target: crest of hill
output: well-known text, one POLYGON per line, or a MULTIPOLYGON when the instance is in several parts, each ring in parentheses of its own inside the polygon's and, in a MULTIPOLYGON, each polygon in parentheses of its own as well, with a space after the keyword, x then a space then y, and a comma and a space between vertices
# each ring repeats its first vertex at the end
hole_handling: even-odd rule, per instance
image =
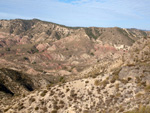
POLYGON ((18 35, 24 36, 25 35, 29 36, 31 38, 36 37, 36 39, 39 38, 40 34, 42 34, 44 38, 45 37, 46 37, 59 40, 59 39, 64 38, 69 36, 73 36, 72 37, 77 34, 77 36, 79 31, 88 36, 90 39, 99 40, 105 43, 117 44, 123 44, 131 46, 135 41, 142 37, 144 37, 148 35, 148 32, 146 31, 135 29, 126 29, 115 27, 111 28, 93 27, 69 27, 50 22, 43 21, 36 19, 28 20, 17 19, 13 20, 0 20, 0 32, 3 32, 18 35))

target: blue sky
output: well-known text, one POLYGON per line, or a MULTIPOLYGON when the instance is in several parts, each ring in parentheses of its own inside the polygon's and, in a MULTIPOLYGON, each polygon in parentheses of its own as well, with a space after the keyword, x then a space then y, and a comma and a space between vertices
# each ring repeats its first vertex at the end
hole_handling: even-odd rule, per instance
POLYGON ((13 19, 17 18, 26 19, 38 18, 39 19, 57 23, 62 24, 68 26, 80 26, 87 27, 91 26, 102 27, 115 27, 130 28, 134 28, 145 29, 150 30, 150 0, 0 0, 0 19, 13 19))

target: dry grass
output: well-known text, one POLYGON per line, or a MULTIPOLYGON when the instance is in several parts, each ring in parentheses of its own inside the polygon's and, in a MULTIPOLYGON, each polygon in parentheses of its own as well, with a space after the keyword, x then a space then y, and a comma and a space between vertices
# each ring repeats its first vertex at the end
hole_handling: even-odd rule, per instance
POLYGON ((95 86, 99 86, 101 82, 100 80, 95 80, 94 84, 95 86))
POLYGON ((119 77, 116 73, 114 76, 113 74, 112 80, 111 78, 110 82, 113 83, 120 78, 119 77))
POLYGON ((103 86, 104 87, 109 83, 108 78, 102 81, 98 80, 95 80, 94 85, 99 86, 103 86))
POLYGON ((119 97, 121 96, 121 93, 118 93, 114 96, 119 97))
POLYGON ((100 85, 103 85, 105 87, 109 82, 107 78, 106 80, 102 81, 100 85))
POLYGON ((134 96, 137 98, 139 98, 143 96, 143 94, 142 93, 138 93, 134 96))
POLYGON ((150 106, 144 106, 140 105, 140 107, 136 109, 131 111, 125 112, 123 113, 150 113, 150 106))
POLYGON ((150 92, 150 85, 147 85, 145 88, 145 90, 146 92, 150 92))

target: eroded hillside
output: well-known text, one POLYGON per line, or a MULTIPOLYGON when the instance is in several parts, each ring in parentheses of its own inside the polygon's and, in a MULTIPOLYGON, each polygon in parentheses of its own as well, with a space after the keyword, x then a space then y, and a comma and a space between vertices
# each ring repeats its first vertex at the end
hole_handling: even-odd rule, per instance
POLYGON ((150 70, 149 58, 150 53, 149 49, 150 41, 150 37, 145 39, 141 39, 135 43, 129 51, 128 55, 125 55, 121 58, 108 65, 108 63, 102 65, 105 67, 100 66, 100 64, 94 66, 96 67, 89 68, 89 72, 85 71, 81 75, 87 78, 81 79, 59 84, 52 86, 48 86, 40 90, 34 92, 25 97, 22 98, 19 102, 13 101, 11 105, 3 107, 5 111, 10 112, 15 112, 13 111, 22 112, 40 112, 45 113, 43 112, 62 113, 100 113, 126 113, 135 112, 148 113, 150 109, 150 95, 149 97, 150 85, 149 75, 150 70), (135 60, 137 52, 139 59, 135 60), (88 77, 87 74, 92 74, 88 77))
POLYGON ((93 27, 87 28, 75 28, 63 26, 48 22, 41 21, 36 19, 30 20, 25 20, 18 19, 14 20, 0 20, 0 56, 1 58, 11 62, 17 64, 22 67, 22 71, 31 74, 35 75, 40 74, 58 75, 70 75, 74 74, 75 75, 80 72, 85 68, 94 64, 105 58, 112 58, 112 57, 116 58, 118 57, 128 50, 131 45, 137 40, 148 35, 148 32, 143 31, 134 29, 125 29, 114 27, 116 28, 97 28, 93 27), (63 74, 62 73, 63 70, 63 74))
POLYGON ((150 39, 145 37, 149 36, 149 32, 135 29, 109 28, 98 28, 94 27, 84 28, 77 27, 77 28, 68 27, 48 22, 41 21, 36 19, 30 20, 25 20, 17 19, 15 20, 1 20, 0 24, 0 94, 1 102, 0 107, 2 112, 37 112, 68 113, 82 113, 89 112, 87 113, 105 112, 107 113, 124 112, 138 108, 141 106, 144 110, 149 103, 149 56, 150 52, 149 46, 150 39), (128 49, 132 46, 132 49, 128 49))

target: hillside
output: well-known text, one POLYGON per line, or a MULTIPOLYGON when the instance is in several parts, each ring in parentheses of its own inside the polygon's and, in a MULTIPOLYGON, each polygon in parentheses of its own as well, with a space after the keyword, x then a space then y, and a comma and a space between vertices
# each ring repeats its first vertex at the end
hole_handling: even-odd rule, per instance
POLYGON ((43 112, 62 113, 101 113, 128 113, 133 112, 148 113, 150 109, 149 100, 150 102, 149 91, 150 91, 149 84, 150 86, 149 74, 150 70, 149 66, 149 57, 150 52, 148 48, 150 44, 150 38, 145 39, 141 39, 135 43, 129 51, 129 54, 124 56, 123 59, 118 59, 108 66, 103 64, 105 70, 100 69, 101 65, 95 65, 95 67, 90 70, 89 68, 89 73, 94 74, 94 75, 88 77, 86 73, 82 73, 86 78, 81 79, 68 82, 59 84, 53 86, 49 86, 40 90, 34 92, 22 98, 19 102, 13 101, 12 104, 6 107, 3 107, 5 111, 10 112, 33 112, 37 113, 40 112, 45 113, 43 112), (134 60, 136 55, 138 54, 139 58, 138 60, 134 60), (95 70, 98 73, 94 73, 95 70), (131 63, 130 61, 135 61, 131 63), (143 60, 140 59, 141 57, 143 60))
POLYGON ((3 112, 11 112, 9 113, 18 112, 33 112, 42 113, 46 112, 59 113, 94 113, 98 112, 103 113, 125 112, 137 108, 142 105, 145 107, 149 105, 149 55, 150 51, 149 46, 150 39, 146 37, 150 36, 150 32, 136 29, 127 29, 115 27, 114 28, 82 27, 69 27, 49 22, 42 21, 37 19, 29 20, 16 19, 14 20, 0 20, 0 95, 0 110, 3 112))
POLYGON ((20 38, 24 36, 28 36, 28 40, 33 43, 34 42, 49 41, 57 39, 59 39, 67 37, 71 35, 75 35, 76 33, 80 31, 85 34, 90 38, 98 39, 104 42, 109 43, 116 44, 120 44, 131 45, 132 43, 132 41, 134 41, 140 38, 140 37, 147 36, 147 32, 145 31, 140 30, 136 29, 124 29, 116 27, 112 28, 98 28, 94 27, 84 28, 79 27, 79 28, 68 27, 66 26, 60 25, 53 23, 42 21, 37 19, 29 20, 25 20, 18 19, 14 20, 1 20, 0 23, 0 31, 6 33, 11 34, 18 35, 22 36, 20 38), (31 39, 33 40, 30 40, 31 39))

